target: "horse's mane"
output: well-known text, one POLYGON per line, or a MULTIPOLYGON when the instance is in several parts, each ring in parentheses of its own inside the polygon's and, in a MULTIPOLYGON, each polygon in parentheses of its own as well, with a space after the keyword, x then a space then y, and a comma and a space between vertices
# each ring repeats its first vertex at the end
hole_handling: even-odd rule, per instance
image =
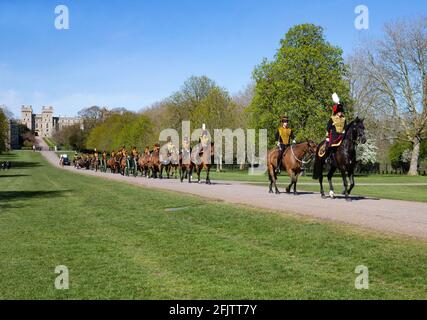
POLYGON ((345 130, 344 139, 348 138, 347 137, 347 135, 350 130, 349 130, 355 123, 360 121, 360 120, 357 116, 356 118, 346 125, 345 130))

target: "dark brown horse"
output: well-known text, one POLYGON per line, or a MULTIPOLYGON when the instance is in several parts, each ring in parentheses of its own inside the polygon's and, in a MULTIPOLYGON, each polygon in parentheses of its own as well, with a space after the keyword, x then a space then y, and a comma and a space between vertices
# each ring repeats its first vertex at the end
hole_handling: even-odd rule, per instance
POLYGON ((202 169, 206 170, 206 184, 211 184, 210 176, 210 171, 213 164, 214 156, 214 144, 212 141, 209 149, 208 147, 208 150, 205 155, 205 153, 201 144, 200 144, 194 148, 195 150, 192 155, 192 160, 194 164, 195 168, 195 172, 197 173, 198 179, 198 183, 200 183, 200 176, 202 169), (197 158, 197 154, 198 152, 198 156, 197 158), (210 148, 210 153, 209 151, 210 148))
MULTIPOLYGON (((303 165, 306 163, 307 159, 315 155, 317 150, 317 145, 313 141, 309 140, 306 142, 294 145, 290 145, 284 153, 282 160, 282 169, 286 171, 291 179, 291 182, 286 189, 286 193, 290 193, 293 185, 294 195, 297 195, 296 187, 299 174, 302 172, 303 165)), ((277 165, 277 160, 279 153, 279 149, 276 148, 269 151, 267 157, 269 181, 270 181, 269 192, 273 194, 273 186, 274 184, 276 194, 279 194, 280 192, 276 185, 277 179, 276 169, 277 165)))

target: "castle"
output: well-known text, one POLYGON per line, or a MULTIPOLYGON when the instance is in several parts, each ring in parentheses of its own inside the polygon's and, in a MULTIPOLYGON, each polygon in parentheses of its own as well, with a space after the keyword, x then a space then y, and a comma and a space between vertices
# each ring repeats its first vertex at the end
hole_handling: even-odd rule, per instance
POLYGON ((52 137, 54 132, 60 130, 65 127, 77 124, 83 126, 83 122, 81 118, 75 117, 55 117, 53 107, 42 107, 42 114, 34 114, 33 111, 32 106, 22 106, 21 111, 21 124, 25 125, 38 136, 43 137, 52 137))

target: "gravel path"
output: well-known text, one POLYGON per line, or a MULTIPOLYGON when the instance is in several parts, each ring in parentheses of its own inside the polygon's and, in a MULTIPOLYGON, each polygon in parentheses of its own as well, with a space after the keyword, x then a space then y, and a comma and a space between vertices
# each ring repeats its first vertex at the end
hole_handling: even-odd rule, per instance
MULTIPOLYGON (((177 180, 168 180, 150 179, 139 177, 125 177, 118 174, 103 173, 76 169, 72 167, 65 167, 64 170, 92 176, 99 176, 107 179, 125 182, 146 187, 170 190, 185 193, 236 204, 241 204, 264 209, 307 216, 319 219, 360 226, 388 233, 393 233, 427 239, 427 204, 423 203, 358 197, 353 196, 353 202, 348 202, 343 199, 321 199, 318 193, 304 192, 297 196, 285 194, 278 195, 270 194, 265 186, 248 185, 243 182, 213 181, 213 185, 181 183, 177 180)), ((59 167, 59 160, 55 152, 41 151, 47 160, 55 166, 59 167)), ((43 142, 39 142, 42 146, 46 147, 43 142)))

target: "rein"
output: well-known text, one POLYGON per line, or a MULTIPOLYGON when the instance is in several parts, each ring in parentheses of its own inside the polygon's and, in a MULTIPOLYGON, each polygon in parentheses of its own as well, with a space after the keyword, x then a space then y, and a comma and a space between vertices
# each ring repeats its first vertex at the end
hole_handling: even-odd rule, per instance
POLYGON ((313 160, 313 156, 311 155, 309 160, 307 161, 304 160, 304 158, 301 160, 297 158, 295 154, 293 149, 293 145, 291 144, 290 148, 293 156, 295 160, 296 160, 304 165, 304 164, 308 164, 313 160))

